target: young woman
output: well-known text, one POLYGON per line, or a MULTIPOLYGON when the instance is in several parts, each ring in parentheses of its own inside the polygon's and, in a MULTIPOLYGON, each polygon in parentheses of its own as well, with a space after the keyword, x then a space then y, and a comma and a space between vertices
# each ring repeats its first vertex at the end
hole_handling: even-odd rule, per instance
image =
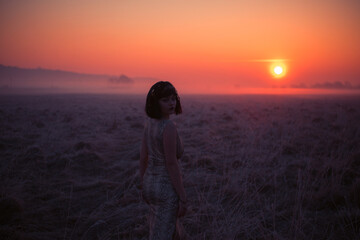
POLYGON ((148 117, 145 124, 140 157, 140 176, 143 189, 142 192, 142 197, 146 203, 150 206, 150 239, 174 239, 177 227, 177 218, 184 216, 186 209, 186 196, 183 185, 178 160, 181 156, 183 152, 183 146, 174 123, 170 119, 170 114, 180 114, 182 111, 180 99, 175 88, 171 83, 160 81, 155 84, 151 87, 147 96, 145 110, 148 117))

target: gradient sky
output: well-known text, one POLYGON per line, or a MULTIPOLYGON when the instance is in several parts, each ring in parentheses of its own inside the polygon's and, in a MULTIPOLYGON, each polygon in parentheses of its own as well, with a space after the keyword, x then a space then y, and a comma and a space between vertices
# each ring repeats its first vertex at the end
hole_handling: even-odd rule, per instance
POLYGON ((257 0, 251 1, 156 1, 124 0, 120 1, 68 0, 55 1, 39 0, 24 1, 16 0, 8 1, 0 0, 0 64, 28 68, 38 67, 88 73, 117 75, 124 74, 130 77, 150 77, 170 81, 182 92, 235 93, 251 88, 287 87, 302 86, 310 87, 316 84, 338 81, 356 86, 360 85, 360 1, 356 0, 278 1, 257 0), (274 78, 269 68, 276 60, 286 66, 286 75, 282 78, 274 78))

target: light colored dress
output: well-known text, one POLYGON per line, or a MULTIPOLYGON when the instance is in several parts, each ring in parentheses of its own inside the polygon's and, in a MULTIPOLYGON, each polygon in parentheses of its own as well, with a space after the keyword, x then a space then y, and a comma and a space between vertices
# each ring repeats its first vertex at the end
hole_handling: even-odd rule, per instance
MULTIPOLYGON (((149 219, 150 231, 150 235, 149 239, 154 240, 162 239, 167 240, 172 239, 175 234, 177 219, 177 214, 179 202, 179 197, 174 188, 171 182, 169 174, 165 165, 165 161, 163 141, 163 133, 165 126, 171 121, 167 119, 163 120, 148 118, 145 124, 145 136, 147 141, 148 155, 148 163, 143 180, 143 197, 149 202, 150 210, 149 219)), ((178 135, 177 144, 177 155, 179 158, 182 154, 178 135)))

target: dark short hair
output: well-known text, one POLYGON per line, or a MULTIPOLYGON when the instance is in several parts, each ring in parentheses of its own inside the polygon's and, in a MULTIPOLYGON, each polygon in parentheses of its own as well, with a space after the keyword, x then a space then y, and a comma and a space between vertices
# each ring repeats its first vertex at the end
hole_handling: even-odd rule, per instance
POLYGON ((145 110, 146 114, 151 118, 160 119, 162 115, 161 114, 161 109, 159 103, 159 99, 173 95, 175 95, 176 99, 175 113, 176 115, 182 113, 182 109, 180 101, 180 98, 175 88, 170 82, 166 81, 160 81, 156 83, 155 83, 150 89, 148 93, 146 101, 145 110))

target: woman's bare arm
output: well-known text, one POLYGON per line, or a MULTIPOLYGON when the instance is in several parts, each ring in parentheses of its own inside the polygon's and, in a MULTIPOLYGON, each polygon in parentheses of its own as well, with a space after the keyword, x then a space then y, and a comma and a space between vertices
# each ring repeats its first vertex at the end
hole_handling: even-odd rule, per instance
POLYGON ((163 140, 165 159, 165 164, 170 176, 171 181, 175 189, 179 196, 180 200, 185 201, 186 201, 186 196, 182 181, 182 179, 176 155, 176 150, 177 132, 175 124, 171 122, 165 126, 163 140))
POLYGON ((176 154, 178 159, 181 158, 184 152, 184 149, 182 141, 179 135, 177 133, 177 150, 176 154))

